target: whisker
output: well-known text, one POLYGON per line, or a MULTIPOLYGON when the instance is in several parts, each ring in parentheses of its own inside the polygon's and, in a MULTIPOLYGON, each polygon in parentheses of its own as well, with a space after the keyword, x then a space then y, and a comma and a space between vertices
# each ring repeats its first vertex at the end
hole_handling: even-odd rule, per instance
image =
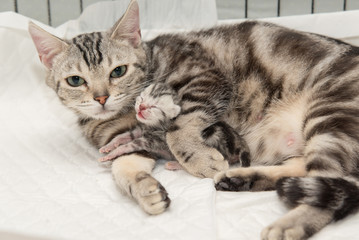
POLYGON ((89 107, 94 105, 91 104, 85 104, 87 105, 79 104, 81 105, 76 105, 76 107, 89 107))

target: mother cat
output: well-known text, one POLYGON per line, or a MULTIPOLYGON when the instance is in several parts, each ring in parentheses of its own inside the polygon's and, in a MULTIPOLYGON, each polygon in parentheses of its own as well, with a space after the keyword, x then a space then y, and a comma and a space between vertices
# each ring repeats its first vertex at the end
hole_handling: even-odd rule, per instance
MULTIPOLYGON (((103 146, 117 135, 135 127, 136 123, 133 108, 135 97, 153 81, 163 81, 177 92, 182 102, 182 111, 167 134, 167 142, 172 153, 188 172, 201 177, 215 177, 217 189, 237 191, 245 190, 256 191, 276 189, 282 200, 294 209, 262 232, 262 239, 306 239, 332 221, 342 219, 359 207, 359 49, 346 43, 314 34, 298 32, 271 24, 251 21, 236 25, 219 27, 180 35, 164 35, 148 42, 141 42, 137 1, 132 1, 124 16, 108 31, 80 35, 70 40, 58 39, 30 22, 29 29, 42 62, 49 70, 47 84, 55 90, 63 104, 74 110, 79 115, 79 123, 88 139, 97 147, 103 146), (227 122, 246 139, 251 152, 253 167, 227 170, 228 164, 217 150, 204 145, 201 133, 219 120, 227 122)), ((155 161, 139 152, 117 158, 113 163, 112 170, 116 182, 121 189, 136 200, 148 214, 160 214, 170 205, 165 189, 150 175, 155 161)))

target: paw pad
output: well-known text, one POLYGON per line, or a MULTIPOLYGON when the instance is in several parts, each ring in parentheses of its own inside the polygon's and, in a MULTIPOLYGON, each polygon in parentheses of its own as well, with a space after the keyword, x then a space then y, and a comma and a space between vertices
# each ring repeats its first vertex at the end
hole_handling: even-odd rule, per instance
POLYGON ((222 179, 215 185, 215 187, 216 189, 222 191, 247 191, 251 189, 252 182, 248 181, 246 181, 242 178, 234 177, 230 178, 226 177, 222 179))

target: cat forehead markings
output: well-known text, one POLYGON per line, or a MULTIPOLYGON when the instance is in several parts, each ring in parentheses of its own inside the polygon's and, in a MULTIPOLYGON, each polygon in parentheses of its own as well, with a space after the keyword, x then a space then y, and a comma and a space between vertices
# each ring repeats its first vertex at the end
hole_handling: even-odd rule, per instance
POLYGON ((86 64, 89 68, 92 68, 102 63, 103 59, 102 49, 103 39, 102 33, 98 32, 93 32, 95 33, 83 34, 78 36, 72 39, 72 42, 80 52, 86 64))

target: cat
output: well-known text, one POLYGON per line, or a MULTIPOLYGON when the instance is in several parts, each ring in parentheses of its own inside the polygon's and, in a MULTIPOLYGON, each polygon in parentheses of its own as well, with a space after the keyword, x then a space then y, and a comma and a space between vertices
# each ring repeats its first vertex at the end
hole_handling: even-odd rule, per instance
MULTIPOLYGON (((101 154, 111 152, 106 156, 99 159, 100 162, 112 160, 121 155, 137 151, 145 150, 154 154, 154 157, 158 157, 175 160, 168 147, 165 138, 166 132, 170 129, 175 117, 179 115, 181 110, 180 101, 175 92, 164 83, 153 83, 144 89, 136 99, 135 105, 136 117, 139 122, 142 123, 139 127, 115 137, 112 141, 100 149, 101 154)), ((230 164, 236 164, 243 167, 250 166, 250 156, 247 144, 229 125, 224 122, 218 122, 203 130, 201 135, 206 145, 216 148, 227 159, 230 164)), ((173 170, 182 169, 181 165, 176 161, 172 161, 165 164, 166 169, 173 170)))
MULTIPOLYGON (((284 216, 262 230, 261 239, 307 239, 331 222, 341 219, 357 211, 359 201, 359 48, 337 40, 311 33, 300 32, 269 23, 256 21, 247 21, 239 24, 219 26, 208 29, 186 33, 161 35, 150 41, 141 41, 138 3, 133 0, 124 15, 109 31, 83 34, 69 40, 60 39, 48 33, 31 23, 29 29, 42 62, 49 70, 47 84, 55 90, 61 102, 78 113, 80 126, 90 141, 99 148, 107 144, 116 136, 135 128, 137 123, 133 108, 136 96, 147 86, 154 82, 164 82, 176 92, 181 102, 181 111, 166 134, 166 142, 171 152, 180 164, 191 174, 201 177, 213 177, 217 188, 221 190, 244 191, 258 191, 275 189, 282 200, 292 209, 284 216), (251 156, 251 167, 228 169, 228 163, 218 150, 205 144, 201 135, 203 131, 219 121, 226 121, 248 144, 251 156)), ((118 157, 112 164, 112 173, 119 188, 135 199, 148 214, 161 214, 171 205, 167 192, 151 174, 155 161, 143 152, 118 157)))

